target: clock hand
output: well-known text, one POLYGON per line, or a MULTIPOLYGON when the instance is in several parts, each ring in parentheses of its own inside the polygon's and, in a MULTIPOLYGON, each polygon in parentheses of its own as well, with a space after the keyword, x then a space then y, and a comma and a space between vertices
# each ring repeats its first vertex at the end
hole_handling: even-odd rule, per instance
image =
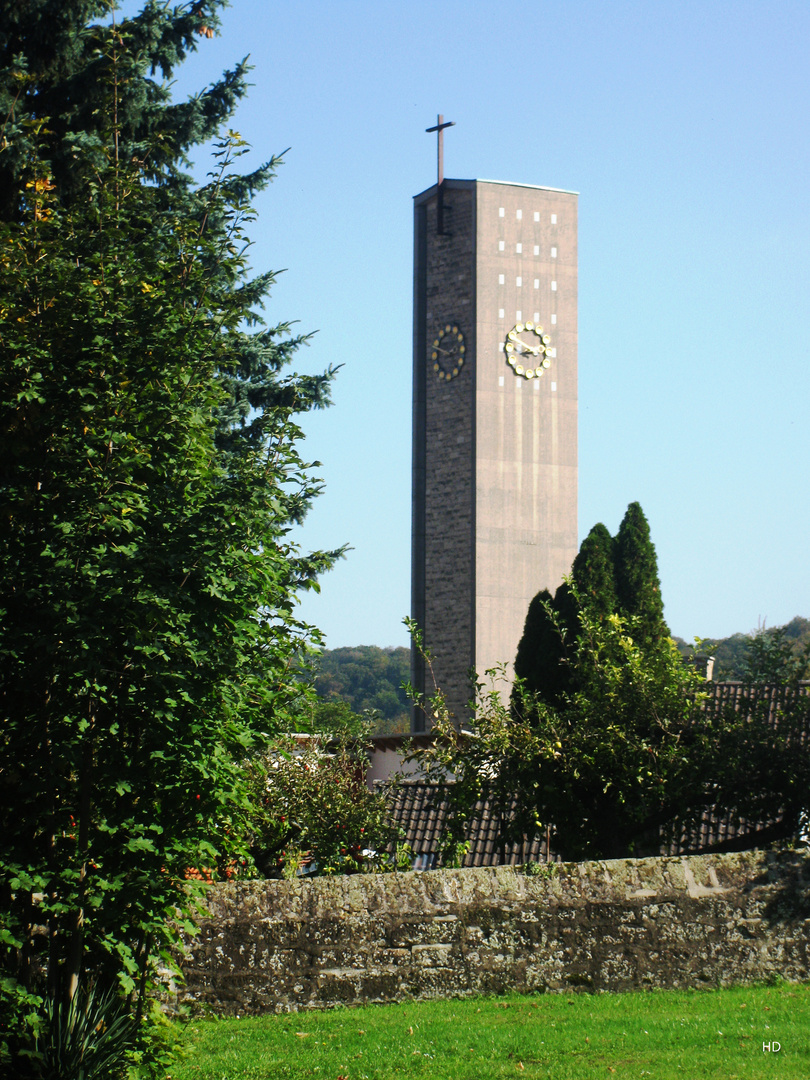
POLYGON ((532 347, 521 341, 515 342, 516 350, 522 355, 532 355, 536 356, 539 355, 540 347, 532 347))

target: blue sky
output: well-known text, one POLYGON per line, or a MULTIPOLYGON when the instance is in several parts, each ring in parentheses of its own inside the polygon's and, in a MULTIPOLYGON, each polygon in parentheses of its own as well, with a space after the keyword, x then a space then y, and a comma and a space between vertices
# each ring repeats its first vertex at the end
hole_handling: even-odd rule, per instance
POLYGON ((302 605, 303 615, 324 629, 328 646, 405 644, 410 572, 412 197, 435 180, 435 137, 424 133, 440 112, 457 124, 445 135, 446 176, 496 179, 577 190, 579 199, 579 538, 600 520, 614 533, 629 502, 640 501, 657 547, 666 618, 677 636, 722 636, 809 615, 810 301, 810 6, 805 2, 600 2, 313 0, 232 0, 220 38, 208 42, 177 72, 178 95, 197 89, 249 52, 254 87, 232 124, 263 159, 290 147, 275 184, 259 199, 253 262, 257 270, 284 268, 266 313, 270 320, 297 320, 301 330, 318 332, 296 366, 307 372, 342 364, 331 409, 306 419, 306 454, 321 461, 326 488, 301 529, 301 543, 312 548, 350 543, 353 550, 302 605))

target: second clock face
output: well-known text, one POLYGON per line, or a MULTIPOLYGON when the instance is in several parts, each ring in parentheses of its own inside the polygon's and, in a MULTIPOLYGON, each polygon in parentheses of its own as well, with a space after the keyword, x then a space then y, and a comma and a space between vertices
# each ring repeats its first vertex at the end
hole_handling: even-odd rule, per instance
POLYGON ((516 375, 529 379, 542 377, 550 365, 550 357, 553 353, 550 343, 550 338, 541 325, 528 321, 524 323, 517 323, 508 333, 504 349, 507 361, 516 375))
POLYGON ((447 323, 438 330, 432 342, 431 357, 434 372, 440 380, 447 380, 457 377, 462 370, 465 360, 466 348, 464 336, 458 324, 447 323))

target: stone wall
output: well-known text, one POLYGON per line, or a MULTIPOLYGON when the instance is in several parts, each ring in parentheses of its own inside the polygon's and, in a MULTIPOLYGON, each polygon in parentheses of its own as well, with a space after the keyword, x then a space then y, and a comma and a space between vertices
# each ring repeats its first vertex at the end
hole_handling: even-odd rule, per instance
POLYGON ((183 1001, 225 1015, 273 1012, 351 1004, 520 991, 619 991, 650 987, 705 987, 763 981, 776 977, 799 981, 810 978, 810 857, 797 853, 747 852, 723 855, 553 865, 536 877, 505 867, 304 880, 230 883, 215 886, 209 895, 209 917, 200 921, 200 934, 188 944, 183 1001))

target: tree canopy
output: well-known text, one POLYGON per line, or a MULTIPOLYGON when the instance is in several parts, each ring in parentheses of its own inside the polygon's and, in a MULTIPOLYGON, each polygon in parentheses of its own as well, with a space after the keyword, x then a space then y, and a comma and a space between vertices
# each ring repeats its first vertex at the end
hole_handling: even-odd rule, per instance
POLYGON ((345 701, 354 712, 374 714, 373 734, 387 734, 410 731, 410 711, 407 693, 404 687, 410 676, 410 651, 404 647, 382 649, 375 646, 357 646, 325 650, 317 659, 314 676, 314 686, 325 707, 319 711, 323 718, 329 717, 328 706, 345 701))
POLYGON ((340 553, 300 551, 289 535, 321 488, 301 450, 297 414, 327 405, 331 371, 312 377, 284 371, 305 338, 259 317, 274 275, 251 276, 247 255, 253 196, 274 177, 278 157, 243 175, 236 166, 246 147, 236 132, 218 138, 209 177, 200 184, 186 173, 188 149, 213 135, 246 89, 244 63, 190 101, 173 104, 167 80, 177 62, 215 29, 222 0, 199 0, 174 8, 149 0, 140 15, 117 24, 94 22, 110 13, 107 2, 30 0, 3 6, 0 36, 0 105, 5 122, 0 149, 0 639, 0 810, 5 826, 0 862, 3 1047, 21 1076, 47 1067, 42 1056, 21 1057, 55 1008, 67 1010, 93 984, 125 996, 139 1021, 177 910, 188 911, 187 872, 200 865, 235 872, 247 856, 245 756, 281 727, 303 691, 297 676, 302 651, 316 633, 295 616, 296 599, 340 553))

